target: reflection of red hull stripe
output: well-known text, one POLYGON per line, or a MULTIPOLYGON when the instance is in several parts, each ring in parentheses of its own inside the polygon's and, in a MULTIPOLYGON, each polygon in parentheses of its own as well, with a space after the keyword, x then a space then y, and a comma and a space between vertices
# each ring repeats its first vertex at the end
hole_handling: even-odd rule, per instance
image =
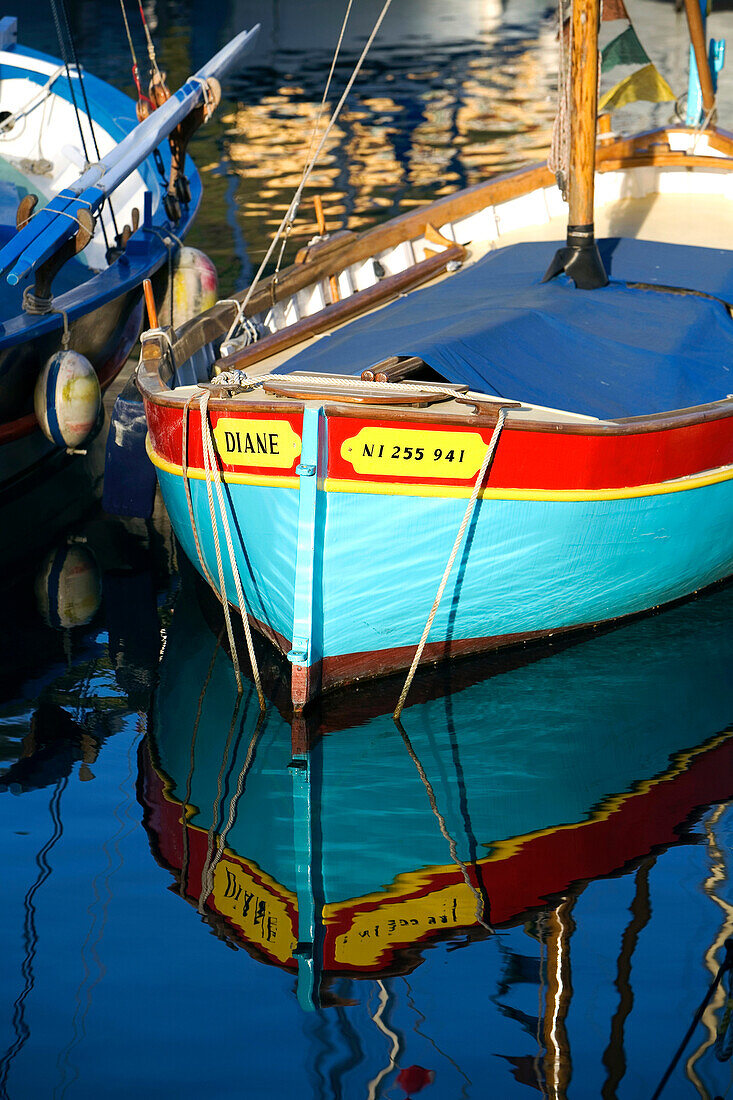
MULTIPOLYGON (((490 478, 492 488, 563 490, 596 490, 648 485, 686 477, 733 463, 733 418, 723 418, 675 428, 634 434, 575 434, 522 431, 509 425, 502 434, 490 478)), ((329 419, 329 478, 374 482, 385 480, 376 475, 357 475, 352 466, 340 456, 344 440, 355 435, 365 424, 378 427, 441 428, 440 422, 373 420, 333 417, 329 419)), ((181 466, 182 420, 179 409, 147 402, 150 433, 155 452, 170 463, 181 466)), ((201 469, 203 465, 198 408, 191 411, 189 429, 189 466, 201 469)), ((248 418, 283 416, 300 435, 303 417, 296 413, 280 414, 272 409, 246 414, 248 418)), ((293 476, 296 463, 287 470, 253 467, 247 471, 224 464, 223 470, 264 475, 293 476)), ((426 478, 418 483, 466 486, 466 481, 426 478)), ((391 476, 388 481, 414 485, 417 479, 391 476)), ((491 433, 487 427, 481 431, 487 443, 491 433)), ((219 414, 212 413, 212 421, 215 425, 219 414)), ((450 424, 451 431, 462 430, 450 424)), ((466 427, 473 433, 477 427, 466 427)))
MULTIPOLYGON (((497 925, 508 923, 575 882, 608 875, 657 848, 679 841, 679 828, 697 807, 730 798, 733 791, 733 735, 720 745, 693 757, 686 770, 668 779, 661 778, 649 791, 629 796, 609 816, 527 838, 509 858, 488 858, 478 866, 491 905, 490 920, 497 925)), ((148 822, 157 837, 161 855, 174 871, 179 871, 183 861, 181 806, 165 798, 163 783, 146 752, 144 791, 149 813, 148 822)), ((379 910, 381 899, 346 904, 333 913, 325 930, 324 969, 343 969, 343 964, 334 962, 334 940, 350 929, 355 915, 379 910)), ((189 853, 188 897, 198 899, 207 846, 207 833, 188 827, 189 853)), ((458 868, 433 874, 428 884, 408 894, 384 894, 384 901, 392 905, 428 896, 453 884, 461 887, 464 881, 458 868)), ((376 966, 367 969, 383 970, 390 962, 387 951, 376 966)), ((240 857, 234 856, 255 876, 256 872, 240 857)), ((235 926, 230 925, 234 934, 242 935, 235 926)), ((266 952, 261 943, 251 945, 266 952)), ((298 920, 291 910, 296 930, 298 920)))

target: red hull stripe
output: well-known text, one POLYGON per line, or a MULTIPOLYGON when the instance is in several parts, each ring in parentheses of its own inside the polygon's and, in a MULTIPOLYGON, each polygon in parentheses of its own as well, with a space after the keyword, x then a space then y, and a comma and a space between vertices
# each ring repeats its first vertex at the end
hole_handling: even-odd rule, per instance
MULTIPOLYGON (((724 418, 654 431, 641 431, 637 434, 577 434, 523 430, 508 423, 500 439, 490 477, 491 489, 592 491, 654 485, 733 465, 733 418, 724 418)), ((426 454, 433 458, 438 432, 463 433, 475 441, 478 433, 487 445, 492 431, 488 428, 446 426, 417 420, 413 422, 330 417, 328 477, 336 481, 417 485, 462 488, 471 485, 476 472, 464 477, 430 477, 427 462, 424 476, 412 461, 412 476, 401 476, 392 465, 389 474, 360 472, 342 456, 342 448, 361 431, 370 428, 378 440, 380 430, 388 430, 390 443, 396 432, 427 433, 426 454)), ((182 417, 180 409, 147 402, 151 447, 161 459, 175 466, 182 466, 182 417)), ((239 445, 259 445, 251 430, 261 421, 264 426, 274 418, 286 424, 299 438, 302 432, 302 413, 268 411, 211 415, 215 430, 220 419, 246 421, 246 429, 237 440, 239 445)), ((293 477, 300 457, 290 452, 279 466, 271 460, 258 465, 255 455, 246 465, 222 462, 222 471, 240 475, 293 477)), ((188 467, 201 472, 203 464, 198 408, 191 410, 189 424, 188 467)))

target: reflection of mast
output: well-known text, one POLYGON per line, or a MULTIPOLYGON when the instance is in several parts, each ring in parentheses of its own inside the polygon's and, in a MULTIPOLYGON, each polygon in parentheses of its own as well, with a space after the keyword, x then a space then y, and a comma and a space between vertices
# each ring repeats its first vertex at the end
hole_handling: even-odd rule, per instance
POLYGON ((630 982, 632 958, 641 932, 647 925, 651 916, 649 874, 656 861, 656 857, 648 857, 640 864, 635 877, 635 895, 630 908, 631 919, 624 933, 618 961, 615 985, 619 993, 619 1004, 612 1020, 609 1042, 603 1057, 603 1063, 609 1072, 601 1092, 604 1100, 614 1100, 617 1094, 618 1087, 626 1072, 626 1059, 624 1047, 624 1026, 634 1004, 633 990, 630 982))
MULTIPOLYGON (((719 932, 705 954, 705 965, 713 976, 717 975, 720 964, 718 957, 725 941, 733 934, 733 906, 722 898, 719 893, 720 887, 727 881, 728 876, 724 852, 718 843, 714 829, 730 805, 726 803, 717 806, 704 823, 708 849, 711 859, 710 875, 703 885, 703 892, 723 910, 724 916, 719 932)), ((722 981, 702 1015, 702 1021, 708 1032, 707 1036, 686 1062, 686 1074, 701 1096, 706 1100, 710 1094, 697 1075, 696 1064, 707 1050, 716 1042, 718 1031, 718 1015, 727 1000, 722 981)))
POLYGON ((40 873, 24 897, 24 922, 23 937, 25 952, 21 971, 25 986, 14 1003, 13 1022, 15 1039, 0 1061, 0 1099, 8 1100, 7 1081, 12 1062, 30 1037, 30 1030, 25 1019, 25 1004, 35 985, 34 963, 38 944, 38 935, 35 922, 36 912, 34 900, 36 894, 50 876, 52 869, 48 861, 48 856, 64 832, 60 814, 60 798, 68 782, 68 777, 64 777, 57 782, 49 803, 49 809, 53 827, 51 835, 37 854, 35 861, 40 873))
POLYGON ((549 1100, 565 1100, 572 1073, 570 1049, 566 1025, 566 1021, 572 997, 570 954, 570 940, 576 926, 572 913, 576 898, 566 898, 553 910, 549 910, 543 920, 543 938, 547 953, 547 966, 546 981, 547 992, 544 1025, 545 1056, 544 1061, 544 1075, 549 1100))
POLYGON ((400 1036, 389 1024, 384 1017, 390 1005, 390 997, 391 991, 386 982, 380 980, 375 983, 379 991, 378 1000, 378 1006, 371 1018, 380 1031, 385 1035, 390 1043, 388 1062, 369 1083, 368 1100, 376 1100, 381 1082, 387 1076, 397 1067, 403 1044, 400 1036))

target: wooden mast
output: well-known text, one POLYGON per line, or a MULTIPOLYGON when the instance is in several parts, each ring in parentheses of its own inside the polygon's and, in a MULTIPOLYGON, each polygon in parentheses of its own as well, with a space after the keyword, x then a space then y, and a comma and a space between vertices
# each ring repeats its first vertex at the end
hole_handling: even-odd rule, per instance
POLYGON ((598 84, 598 33, 600 17, 600 0, 573 0, 572 21, 570 114, 570 149, 568 183, 568 197, 569 211, 566 247, 558 251, 545 277, 549 279, 565 271, 580 289, 593 289, 606 285, 608 281, 594 237, 594 187, 598 84))
POLYGON ((703 109, 706 116, 714 111, 715 97, 712 78, 706 46, 704 24, 699 0, 685 0, 685 7, 691 42, 693 47, 703 103, 703 109))

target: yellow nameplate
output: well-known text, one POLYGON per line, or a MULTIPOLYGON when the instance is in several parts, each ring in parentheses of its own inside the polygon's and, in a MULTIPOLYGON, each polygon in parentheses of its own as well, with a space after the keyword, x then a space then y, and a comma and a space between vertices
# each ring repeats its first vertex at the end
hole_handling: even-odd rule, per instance
POLYGON ((393 475, 426 479, 438 478, 465 479, 474 478, 481 466, 488 445, 478 433, 421 430, 370 426, 362 428, 356 436, 345 440, 341 449, 341 457, 352 465, 357 473, 386 476, 393 475))
POLYGON ((290 469, 301 452, 301 440, 287 420, 266 420, 222 417, 218 421, 213 431, 217 451, 227 465, 238 467, 261 467, 290 469))

